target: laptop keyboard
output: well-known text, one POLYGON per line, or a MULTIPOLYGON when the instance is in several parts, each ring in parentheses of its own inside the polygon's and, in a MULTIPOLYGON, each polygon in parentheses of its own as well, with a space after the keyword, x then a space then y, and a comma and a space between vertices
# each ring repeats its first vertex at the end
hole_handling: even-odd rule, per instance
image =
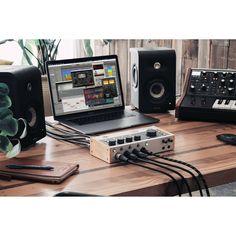
MULTIPOLYGON (((124 117, 124 112, 113 112, 111 113, 101 114, 94 116, 78 118, 69 121, 72 121, 80 125, 86 124, 99 122, 111 120, 119 119, 123 117, 124 117)), ((135 115, 131 114, 125 115, 125 117, 130 117, 135 115)))

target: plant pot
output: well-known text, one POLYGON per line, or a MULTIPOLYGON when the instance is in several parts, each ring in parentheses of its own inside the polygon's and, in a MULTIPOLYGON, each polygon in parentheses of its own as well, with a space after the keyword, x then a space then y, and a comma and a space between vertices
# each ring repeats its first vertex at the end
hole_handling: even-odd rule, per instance
POLYGON ((41 76, 42 80, 42 86, 43 94, 44 108, 45 116, 52 116, 52 111, 50 97, 49 88, 47 75, 43 75, 41 76))

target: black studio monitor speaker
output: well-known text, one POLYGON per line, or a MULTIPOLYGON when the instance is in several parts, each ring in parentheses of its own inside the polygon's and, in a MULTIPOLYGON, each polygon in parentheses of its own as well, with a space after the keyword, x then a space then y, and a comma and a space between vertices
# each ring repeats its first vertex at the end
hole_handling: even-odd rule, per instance
POLYGON ((131 51, 131 104, 135 107, 141 112, 147 113, 164 112, 175 108, 176 92, 176 55, 174 49, 164 48, 149 49, 141 48, 131 48, 130 53, 131 51))
POLYGON ((8 109, 11 109, 15 118, 25 118, 27 125, 27 133, 26 137, 21 140, 21 146, 24 148, 34 144, 34 143, 42 138, 46 136, 45 120, 43 102, 42 85, 40 72, 37 67, 31 66, 0 66, 0 83, 4 83, 8 85, 9 89, 9 97, 11 98, 12 106, 8 109))

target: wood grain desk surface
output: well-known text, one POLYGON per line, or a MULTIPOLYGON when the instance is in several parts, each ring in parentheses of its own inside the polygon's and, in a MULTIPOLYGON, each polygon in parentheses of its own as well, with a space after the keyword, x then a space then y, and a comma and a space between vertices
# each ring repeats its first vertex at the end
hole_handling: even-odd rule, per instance
MULTIPOLYGON (((137 166, 122 164, 114 164, 110 165, 90 155, 88 149, 82 148, 77 145, 55 140, 47 137, 41 140, 33 147, 28 150, 21 152, 19 158, 26 158, 31 157, 37 159, 42 159, 75 163, 80 163, 80 173, 69 178, 59 185, 29 182, 18 180, 14 180, 8 181, 0 180, 0 196, 52 196, 57 193, 63 191, 73 191, 85 193, 103 195, 140 196, 160 196, 173 195, 177 194, 174 185, 167 176, 141 168, 137 166)), ((231 182, 236 181, 236 146, 227 145, 217 140, 215 135, 223 133, 236 133, 236 125, 232 124, 217 123, 190 121, 179 121, 170 113, 155 115, 162 120, 156 126, 166 130, 175 134, 175 150, 163 155, 188 162, 197 167, 205 177, 209 186, 215 186, 231 182)), ((182 173, 189 181, 194 191, 194 186, 193 182, 188 174, 182 173)), ((0 160, 4 160, 4 156, 0 153, 0 160)))

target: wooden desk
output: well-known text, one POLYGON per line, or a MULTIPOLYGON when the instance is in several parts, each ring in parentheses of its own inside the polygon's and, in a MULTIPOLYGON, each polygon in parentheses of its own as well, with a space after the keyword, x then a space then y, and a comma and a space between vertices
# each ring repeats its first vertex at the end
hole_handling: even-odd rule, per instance
MULTIPOLYGON (((119 164, 110 165, 90 155, 88 149, 64 142, 58 141, 47 137, 38 142, 36 146, 26 151, 21 152, 20 158, 32 157, 36 159, 56 160, 57 161, 76 163, 80 163, 80 173, 65 180, 62 184, 56 185, 29 182, 17 180, 7 181, 0 180, 0 196, 52 196, 58 192, 67 190, 93 194, 105 195, 142 196, 173 195, 177 194, 175 186, 168 177, 136 166, 119 164)), ((236 146, 226 145, 216 139, 216 135, 222 133, 236 133, 236 125, 219 123, 177 121, 172 114, 156 114, 161 119, 160 123, 156 124, 159 127, 175 134, 176 140, 175 150, 171 153, 167 153, 164 155, 188 162, 197 167, 205 177, 209 186, 215 186, 235 181, 236 179, 236 146)), ((183 173, 191 183, 191 177, 183 173)), ((4 159, 2 153, 0 159, 4 159)), ((194 188, 193 182, 191 185, 194 188)))

